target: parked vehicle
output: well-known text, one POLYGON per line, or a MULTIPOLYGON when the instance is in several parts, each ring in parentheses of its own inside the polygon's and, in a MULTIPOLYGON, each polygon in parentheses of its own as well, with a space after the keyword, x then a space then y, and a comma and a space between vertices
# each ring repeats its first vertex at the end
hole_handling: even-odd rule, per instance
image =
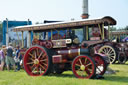
POLYGON ((128 36, 128 31, 126 30, 123 30, 119 31, 112 31, 111 33, 111 37, 115 37, 114 41, 118 44, 115 45, 117 55, 116 58, 116 59, 118 62, 118 63, 122 64, 126 63, 126 62, 128 58, 128 39, 127 34, 128 36))
POLYGON ((102 75, 104 74, 109 63, 109 59, 110 61, 112 56, 112 53, 115 57, 116 53, 114 49, 111 45, 113 45, 113 43, 112 43, 107 40, 104 40, 108 37, 107 30, 103 28, 106 27, 110 28, 109 27, 116 24, 116 21, 111 17, 105 17, 100 19, 86 20, 77 21, 52 23, 46 24, 34 25, 22 26, 14 28, 13 31, 17 32, 20 31, 23 33, 23 31, 28 31, 29 33, 29 38, 32 31, 34 36, 32 43, 32 46, 27 50, 24 56, 24 61, 23 59, 24 65, 25 70, 29 76, 37 76, 46 75, 50 73, 53 73, 60 74, 68 70, 72 70, 74 75, 78 78, 93 78, 97 75, 102 75), (108 56, 111 58, 108 58, 104 52, 104 49, 108 51, 112 51, 111 55, 108 56))

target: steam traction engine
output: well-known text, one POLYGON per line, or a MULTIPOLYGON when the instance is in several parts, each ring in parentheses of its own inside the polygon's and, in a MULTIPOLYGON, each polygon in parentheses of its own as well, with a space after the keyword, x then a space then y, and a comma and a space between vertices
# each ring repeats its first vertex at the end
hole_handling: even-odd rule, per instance
MULTIPOLYGON (((63 22, 47 24, 32 26, 23 26, 14 28, 13 31, 29 31, 30 34, 32 30, 34 34, 34 38, 32 42, 32 46, 27 50, 24 56, 24 68, 28 75, 33 76, 39 76, 46 75, 50 73, 53 73, 60 74, 65 71, 70 70, 72 70, 74 75, 78 78, 93 78, 97 75, 102 75, 104 74, 109 63, 109 59, 106 56, 98 54, 99 53, 95 52, 95 45, 103 43, 103 41, 102 40, 96 41, 95 40, 91 41, 89 39, 89 29, 87 32, 87 27, 93 27, 97 26, 94 24, 102 23, 105 25, 107 25, 109 21, 109 18, 104 18, 100 19, 92 20, 87 20, 68 22, 63 22)), ((95 38, 92 39, 99 39, 99 37, 95 38)))

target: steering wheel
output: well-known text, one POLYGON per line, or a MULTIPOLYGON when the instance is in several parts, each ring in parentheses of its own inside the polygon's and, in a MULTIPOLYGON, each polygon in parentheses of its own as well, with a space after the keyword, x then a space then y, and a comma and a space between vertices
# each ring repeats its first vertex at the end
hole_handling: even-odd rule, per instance
POLYGON ((88 44, 84 42, 81 44, 81 48, 88 48, 88 44))

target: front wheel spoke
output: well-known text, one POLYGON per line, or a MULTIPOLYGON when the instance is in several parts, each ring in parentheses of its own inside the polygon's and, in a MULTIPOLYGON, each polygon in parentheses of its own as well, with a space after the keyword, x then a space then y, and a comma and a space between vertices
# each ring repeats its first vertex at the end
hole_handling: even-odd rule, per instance
POLYGON ((82 65, 76 64, 75 65, 79 67, 82 65))
POLYGON ((91 63, 90 63, 85 66, 86 67, 87 67, 91 65, 91 63))
POLYGON ((81 76, 85 75, 84 74, 84 71, 81 71, 81 76))
POLYGON ((87 61, 87 58, 85 58, 85 65, 87 61))
POLYGON ((76 70, 76 72, 79 71, 81 71, 81 69, 77 69, 79 70, 76 70))
POLYGON ((79 59, 80 64, 82 65, 81 59, 79 59))
POLYGON ((91 73, 92 73, 92 69, 88 68, 87 70, 91 73))

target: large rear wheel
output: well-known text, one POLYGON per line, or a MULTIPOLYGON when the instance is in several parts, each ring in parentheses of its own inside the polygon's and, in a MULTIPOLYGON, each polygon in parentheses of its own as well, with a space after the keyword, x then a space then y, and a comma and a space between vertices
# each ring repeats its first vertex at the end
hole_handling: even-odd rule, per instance
POLYGON ((95 62, 92 58, 85 55, 81 55, 77 57, 76 57, 73 62, 72 65, 72 70, 74 75, 78 78, 88 78, 86 79, 93 78, 95 76, 96 70, 95 62))
POLYGON ((51 68, 51 62, 52 64, 51 59, 51 57, 49 53, 48 54, 48 49, 47 49, 43 47, 38 46, 34 46, 30 48, 26 51, 24 58, 24 68, 28 75, 33 76, 38 76, 45 75, 49 73, 51 68))
POLYGON ((98 51, 98 53, 102 54, 108 57, 110 61, 111 64, 114 64, 116 62, 117 58, 116 57, 116 51, 115 50, 112 46, 106 45, 102 46, 98 51))

